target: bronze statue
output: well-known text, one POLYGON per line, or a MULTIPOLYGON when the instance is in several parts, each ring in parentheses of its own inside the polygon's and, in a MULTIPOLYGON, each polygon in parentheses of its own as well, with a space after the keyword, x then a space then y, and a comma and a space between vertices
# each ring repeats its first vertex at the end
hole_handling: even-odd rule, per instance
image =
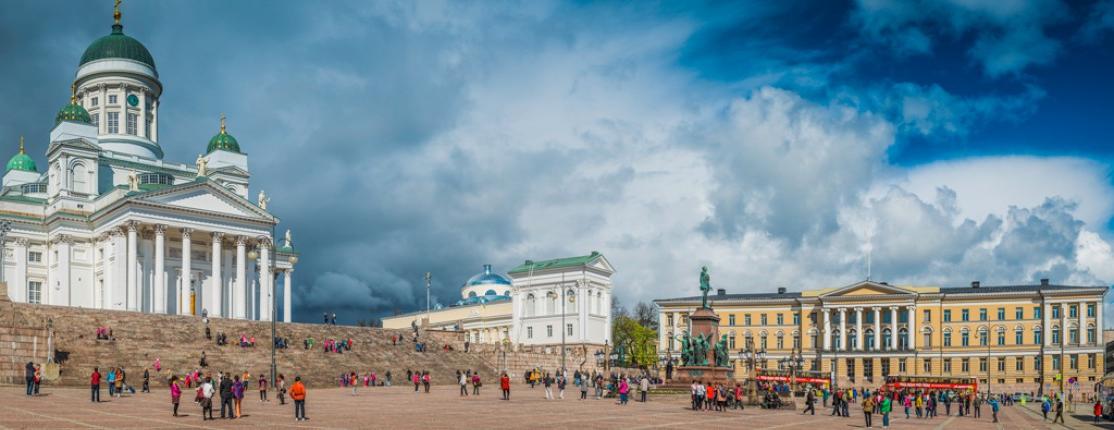
POLYGON ((716 343, 714 352, 715 360, 715 365, 718 367, 729 367, 729 356, 727 348, 727 335, 723 335, 720 340, 716 343))
POLYGON ((710 282, 710 277, 706 266, 703 266, 700 276, 700 289, 702 293, 702 308, 709 308, 708 303, 708 295, 711 289, 710 282))
POLYGON ((681 343, 681 361, 683 366, 688 366, 692 364, 693 360, 692 339, 686 330, 682 335, 677 336, 677 338, 681 343))

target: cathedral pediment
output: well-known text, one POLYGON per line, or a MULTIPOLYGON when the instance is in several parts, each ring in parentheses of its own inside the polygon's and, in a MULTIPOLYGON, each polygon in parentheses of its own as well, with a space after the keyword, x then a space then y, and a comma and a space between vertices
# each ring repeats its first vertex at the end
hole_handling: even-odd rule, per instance
POLYGON ((172 209, 178 209, 243 218, 253 218, 261 221, 278 222, 270 213, 238 195, 211 181, 205 181, 169 187, 164 189, 145 193, 134 197, 133 202, 172 209))
POLYGON ((897 295, 914 295, 918 292, 911 289, 872 281, 863 281, 857 283, 823 292, 819 296, 823 298, 829 298, 846 297, 850 298, 858 296, 897 295))

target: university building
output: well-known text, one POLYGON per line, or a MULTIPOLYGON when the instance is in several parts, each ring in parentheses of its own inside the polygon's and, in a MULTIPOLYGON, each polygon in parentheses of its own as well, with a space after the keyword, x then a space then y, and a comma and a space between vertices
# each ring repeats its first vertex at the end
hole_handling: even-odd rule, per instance
MULTIPOLYGON (((765 361, 757 366, 766 369, 783 369, 784 358, 799 354, 803 359, 802 369, 834 374, 840 386, 881 386, 886 376, 942 376, 978 378, 981 391, 989 381, 992 392, 1037 391, 1043 374, 1046 389, 1058 389, 1057 375, 1063 370, 1065 377, 1079 380, 1077 390, 1090 391, 1104 373, 1103 299, 1108 287, 1053 285, 1046 279, 1035 285, 984 286, 977 282, 965 287, 901 286, 867 280, 844 287, 790 292, 781 287, 774 293, 728 294, 722 289, 708 299, 720 319, 719 333, 727 335, 738 380, 749 374, 742 357, 749 340, 755 350, 765 350, 765 361)), ((678 337, 687 329, 687 316, 701 305, 701 296, 655 300, 660 309, 660 355, 680 358, 678 337)))
POLYGON ((538 261, 527 260, 504 275, 494 271, 490 265, 484 265, 483 271, 467 280, 461 287, 461 299, 448 306, 439 306, 429 311, 419 311, 383 318, 383 328, 400 329, 418 325, 429 329, 463 331, 471 342, 493 344, 505 342, 518 345, 603 345, 610 342, 612 281, 614 269, 602 254, 594 251, 587 255, 538 261))
MULTIPOLYGON (((267 208, 268 197, 260 190, 256 198, 250 187, 249 157, 221 119, 218 129, 215 112, 212 130, 196 130, 195 140, 168 142, 159 135, 163 88, 153 55, 141 42, 125 34, 118 9, 110 33, 92 42, 78 61, 71 87, 71 98, 56 114, 49 137, 31 137, 32 146, 44 149, 46 163, 41 171, 20 138, 17 152, 7 163, 0 191, 0 216, 2 253, 2 277, 12 301, 99 309, 266 320, 275 318, 291 321, 291 276, 297 259, 288 230, 282 243, 277 243, 273 233, 279 221, 267 208), (164 149, 174 145, 200 155, 183 162, 164 159, 164 149), (273 307, 278 276, 282 276, 282 301, 273 307)), ((17 149, 15 137, 8 137, 12 151, 17 149)))

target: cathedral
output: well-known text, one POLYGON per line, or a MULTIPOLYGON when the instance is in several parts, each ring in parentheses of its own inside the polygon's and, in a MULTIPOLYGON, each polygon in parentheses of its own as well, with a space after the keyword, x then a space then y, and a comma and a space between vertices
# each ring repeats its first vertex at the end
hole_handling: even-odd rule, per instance
POLYGON ((0 271, 12 301, 100 309, 261 320, 291 320, 291 276, 298 258, 288 230, 278 244, 274 232, 279 220, 268 210, 266 193, 251 194, 249 156, 230 132, 223 114, 209 142, 174 142, 178 145, 196 145, 201 154, 185 163, 166 160, 159 138, 160 98, 164 90, 152 55, 141 42, 125 34, 117 5, 110 34, 91 42, 81 57, 71 88, 71 98, 57 113, 46 150, 46 165, 41 169, 27 153, 21 136, 17 153, 7 163, 0 193, 0 271), (282 282, 281 303, 274 284, 282 282))

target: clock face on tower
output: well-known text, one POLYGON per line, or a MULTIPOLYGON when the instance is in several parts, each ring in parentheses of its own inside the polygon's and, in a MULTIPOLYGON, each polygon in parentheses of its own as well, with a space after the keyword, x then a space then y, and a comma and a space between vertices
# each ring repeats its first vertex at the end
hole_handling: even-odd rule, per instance
POLYGON ((138 97, 136 95, 132 94, 133 95, 128 95, 127 100, 128 104, 132 106, 132 107, 136 107, 138 105, 139 101, 138 97))

